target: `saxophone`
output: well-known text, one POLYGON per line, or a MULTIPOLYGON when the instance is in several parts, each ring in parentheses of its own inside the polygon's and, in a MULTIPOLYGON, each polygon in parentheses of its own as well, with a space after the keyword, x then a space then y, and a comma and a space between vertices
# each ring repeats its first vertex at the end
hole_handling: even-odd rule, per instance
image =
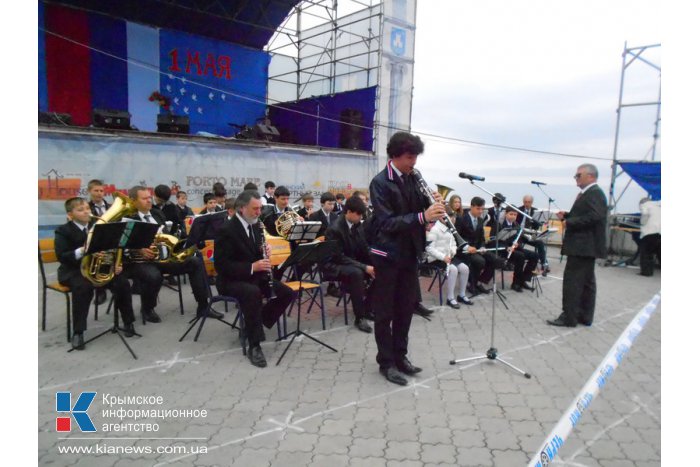
MULTIPOLYGON (((114 277, 116 269, 121 265, 122 259, 122 248, 114 251, 101 252, 84 256, 81 261, 81 274, 96 287, 101 287, 107 285, 114 277)), ((118 192, 114 192, 114 203, 102 216, 98 217, 95 223, 88 232, 85 248, 85 252, 89 247, 95 225, 119 221, 123 217, 134 214, 137 210, 132 200, 128 197, 118 192)))

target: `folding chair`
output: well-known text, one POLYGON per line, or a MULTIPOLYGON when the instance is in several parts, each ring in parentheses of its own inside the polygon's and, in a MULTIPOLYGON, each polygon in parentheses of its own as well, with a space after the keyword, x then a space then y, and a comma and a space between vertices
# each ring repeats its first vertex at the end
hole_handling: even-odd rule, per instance
MULTIPOLYGON (((44 265, 58 262, 54 246, 54 238, 47 238, 45 239, 40 239, 38 243, 38 258, 42 280, 42 331, 46 331, 46 316, 47 290, 52 290, 63 294, 66 299, 66 317, 67 341, 71 342, 71 303, 70 288, 59 283, 58 281, 49 283, 47 280, 44 265)), ((94 306, 95 321, 98 315, 98 305, 95 299, 94 306)), ((108 309, 113 303, 114 298, 112 295, 108 309)))

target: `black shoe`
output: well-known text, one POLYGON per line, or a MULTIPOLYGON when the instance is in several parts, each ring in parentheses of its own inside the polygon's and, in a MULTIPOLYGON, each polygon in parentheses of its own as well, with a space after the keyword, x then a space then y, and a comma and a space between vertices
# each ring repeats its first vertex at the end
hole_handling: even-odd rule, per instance
POLYGON ((531 286, 525 282, 521 282, 519 285, 524 289, 531 291, 535 291, 535 287, 531 286))
POLYGON ((475 287, 470 284, 469 286, 468 284, 466 291, 471 295, 469 296, 474 296, 479 294, 475 287))
POLYGON ((647 277, 651 277, 653 276, 653 272, 651 273, 645 273, 641 272, 639 273, 638 274, 638 275, 647 277))
POLYGON ((488 294, 492 291, 486 288, 481 285, 477 285, 475 288, 477 289, 475 290, 482 294, 488 294))
POLYGON ((215 310, 211 309, 206 303, 202 305, 198 305, 196 313, 198 317, 202 316, 206 313, 207 318, 222 319, 224 316, 224 314, 215 310))
POLYGON ((448 299, 446 302, 448 306, 449 306, 454 309, 459 309, 460 307, 460 306, 455 299, 448 299))
POLYGON ((136 334, 133 322, 132 323, 126 324, 124 326, 123 330, 125 337, 132 337, 136 334))
POLYGON ((396 368, 403 373, 407 375, 414 375, 422 371, 422 368, 414 366, 406 357, 401 362, 397 363, 396 368))
POLYGON ((250 348, 247 354, 248 358, 253 365, 257 367, 263 368, 267 366, 267 363, 263 353, 259 345, 250 348))
POLYGON ((592 322, 590 321, 586 321, 582 319, 579 318, 578 321, 579 324, 589 327, 592 326, 592 322))
POLYGON ((401 374, 397 368, 392 366, 388 368, 380 368, 380 373, 389 381, 395 384, 404 386, 408 384, 408 382, 405 377, 401 374))
POLYGON ((544 264, 542 268, 542 276, 545 277, 546 277, 549 272, 551 272, 551 270, 548 264, 544 264))
POLYGON ((367 323, 366 319, 362 318, 363 319, 357 319, 354 324, 356 328, 366 333, 372 333, 372 327, 367 323))
POLYGON ((175 277, 173 276, 168 276, 164 278, 168 285, 173 286, 177 286, 177 281, 175 277))
POLYGON ((107 295, 105 290, 103 289, 96 289, 95 294, 95 300, 97 304, 97 305, 101 305, 105 303, 107 299, 107 295))
POLYGON ((521 285, 516 283, 512 283, 511 287, 510 288, 515 291, 521 293, 523 292, 522 287, 521 285))
POLYGON ((369 321, 374 321, 375 319, 375 314, 372 312, 366 312, 365 319, 369 321))
POLYGON ((423 304, 419 302, 415 310, 415 313, 420 315, 424 317, 426 317, 432 314, 433 310, 426 308, 423 304))
POLYGON ((470 299, 460 295, 458 295, 457 300, 459 302, 463 303, 467 305, 474 305, 474 302, 470 300, 470 299))
POLYGON ((561 318, 557 318, 553 320, 546 320, 547 324, 554 326, 563 327, 576 327, 576 324, 571 324, 567 323, 563 320, 561 318))
POLYGON ((142 311, 143 322, 145 325, 146 321, 153 323, 160 323, 162 319, 158 316, 154 310, 144 310, 146 311, 142 311))
POLYGON ((72 338, 72 343, 71 341, 72 347, 76 350, 83 350, 85 349, 83 333, 79 333, 75 333, 72 338))

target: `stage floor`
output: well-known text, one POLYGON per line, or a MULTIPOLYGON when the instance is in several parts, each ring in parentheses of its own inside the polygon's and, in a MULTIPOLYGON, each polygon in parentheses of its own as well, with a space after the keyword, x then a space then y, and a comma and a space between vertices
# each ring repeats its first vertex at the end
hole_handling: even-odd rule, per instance
MULTIPOLYGON (((157 310, 164 322, 135 327, 144 337, 127 339, 139 358, 134 360, 116 335, 109 334, 88 345, 86 351, 66 353, 65 300, 59 293, 49 293, 47 330, 42 333, 38 316, 39 376, 39 464, 58 466, 139 466, 143 465, 202 466, 415 466, 422 465, 525 466, 633 317, 660 288, 660 272, 650 278, 637 275, 639 269, 596 267, 598 295, 594 327, 554 328, 544 322, 560 313, 563 263, 552 257, 552 273, 541 281, 544 295, 505 290, 509 311, 497 301, 495 343, 502 358, 534 375, 528 380, 505 366, 489 361, 450 366, 451 359, 483 355, 490 345, 492 296, 476 296, 474 306, 455 310, 438 304, 437 291, 427 292, 429 280, 421 277, 424 303, 435 310, 431 322, 414 315, 409 344, 410 359, 424 370, 404 388, 387 382, 377 371, 375 337, 344 324, 342 307, 331 297, 326 298, 327 329, 323 332, 318 312, 302 316, 302 329, 339 350, 337 354, 306 338, 297 338, 279 366, 274 365, 287 343, 275 342, 276 330, 268 330, 263 349, 269 363, 266 369, 254 368, 242 354, 236 331, 209 319, 197 343, 191 333, 184 342, 178 342, 196 308, 188 285, 184 286, 185 316, 180 316, 177 293, 163 288, 157 310), (74 420, 71 433, 56 432, 56 406, 56 392, 71 392, 73 405, 82 391, 98 393, 87 412, 98 431, 81 433, 74 420), (120 404, 114 398, 138 397, 139 405, 120 404), (133 409, 147 409, 134 419, 133 409), (83 454, 62 451, 83 449, 83 454), (158 431, 142 431, 157 425, 158 431)), ((561 450, 555 464, 575 466, 660 466, 661 310, 659 306, 614 374, 584 414, 561 450)), ((98 322, 89 317, 87 338, 107 328, 112 322, 102 305, 98 322)), ((139 298, 133 297, 138 316, 139 298)))

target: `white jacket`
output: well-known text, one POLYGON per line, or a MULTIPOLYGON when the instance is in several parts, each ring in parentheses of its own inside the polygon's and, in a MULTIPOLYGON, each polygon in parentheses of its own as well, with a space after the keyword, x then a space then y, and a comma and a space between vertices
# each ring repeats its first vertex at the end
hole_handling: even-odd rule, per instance
POLYGON ((449 231, 448 227, 441 222, 437 222, 427 234, 427 243, 426 250, 428 262, 438 261, 444 261, 445 256, 454 257, 457 251, 456 242, 453 235, 449 231))

